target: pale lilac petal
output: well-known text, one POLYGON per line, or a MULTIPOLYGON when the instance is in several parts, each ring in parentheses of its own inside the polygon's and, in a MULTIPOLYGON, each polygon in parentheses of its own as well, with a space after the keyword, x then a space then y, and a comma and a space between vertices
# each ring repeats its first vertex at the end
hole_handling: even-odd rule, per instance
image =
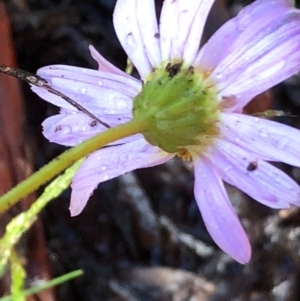
POLYGON ((137 17, 138 25, 142 35, 143 42, 147 51, 147 54, 152 66, 156 67, 160 65, 162 61, 161 56, 159 31, 156 17, 155 8, 155 1, 143 0, 135 0, 137 7, 137 17))
POLYGON ((92 57, 98 64, 98 70, 100 71, 117 74, 118 75, 131 78, 132 80, 132 77, 128 74, 124 72, 112 64, 108 61, 95 49, 93 45, 89 45, 89 47, 90 53, 92 57))
POLYGON ((104 148, 91 154, 80 167, 73 179, 72 186, 72 192, 70 210, 72 216, 78 215, 84 208, 90 196, 97 186, 101 183, 133 170, 141 168, 154 166, 164 163, 172 158, 174 155, 165 153, 160 149, 149 144, 142 138, 126 144, 104 148))
MULTIPOLYGON (((184 61, 188 64, 192 64, 198 52, 204 29, 205 24, 210 10, 215 0, 210 0, 200 1, 194 0, 195 6, 193 7, 192 1, 187 1, 181 0, 181 4, 185 3, 184 4, 186 10, 187 6, 189 10, 194 10, 194 17, 192 21, 188 35, 184 43, 184 50, 183 57, 184 61), (198 8, 197 6, 198 3, 198 8)), ((185 22, 190 22, 187 16, 185 22)))
POLYGON ((241 263, 245 264, 250 260, 251 254, 251 247, 244 230, 229 200, 222 181, 218 175, 213 165, 204 159, 194 157, 195 181, 195 186, 194 191, 196 200, 203 219, 208 231, 218 246, 225 252, 229 254, 232 258, 241 263))
POLYGON ((224 180, 240 189, 257 201, 271 208, 288 208, 289 204, 300 205, 300 186, 286 174, 269 163, 261 160, 255 155, 249 151, 243 149, 231 143, 224 140, 219 140, 216 147, 211 151, 209 158, 215 165, 218 169, 220 174, 224 180))
MULTIPOLYGON (((129 78, 110 73, 89 69, 59 65, 55 65, 39 69, 38 74, 49 82, 49 85, 72 99, 97 116, 105 114, 123 114, 132 115, 132 100, 139 92, 141 88, 141 83, 129 78)), ((78 110, 61 98, 51 93, 44 89, 38 87, 32 86, 32 90, 42 98, 60 107, 71 110, 76 111, 78 110)))
MULTIPOLYGON (((60 114, 52 116, 48 118, 42 123, 44 136, 51 142, 63 145, 69 146, 73 146, 77 145, 85 140, 94 136, 107 129, 101 124, 96 122, 92 119, 86 115, 80 112, 75 112, 64 110, 60 114)), ((129 121, 130 118, 121 116, 115 117, 110 115, 106 116, 101 116, 100 120, 108 124, 112 127, 124 122, 129 121)), ((137 139, 135 135, 118 140, 110 144, 118 144, 123 143, 137 139)))
POLYGON ((113 19, 116 33, 126 53, 137 69, 142 79, 143 79, 152 72, 153 66, 159 62, 160 60, 158 40, 156 36, 157 32, 156 17, 154 11, 153 1, 131 0, 118 0, 115 7, 113 19), (145 6, 144 8, 138 5, 138 1, 143 2, 145 6), (143 15, 144 21, 138 16, 139 12, 143 15), (143 30, 140 27, 142 24, 143 30), (153 45, 149 44, 153 43, 153 45))
POLYGON ((295 166, 300 167, 300 132, 299 130, 283 124, 269 120, 246 115, 229 113, 223 113, 221 116, 221 122, 222 126, 220 128, 224 139, 228 140, 258 155, 260 159, 271 161, 283 162, 295 166))
POLYGON ((160 19, 160 26, 161 48, 163 61, 170 59, 183 59, 188 64, 192 63, 198 51, 205 23, 209 12, 214 1, 210 0, 201 1, 197 0, 176 0, 178 1, 170 0, 166 0, 164 2, 160 19))
POLYGON ((235 47, 231 52, 213 71, 210 76, 211 80, 216 84, 220 95, 224 98, 234 96, 238 102, 230 111, 234 111, 243 107, 255 96, 298 72, 300 68, 300 12, 291 9, 289 13, 284 14, 263 27, 256 35, 250 34, 247 36, 249 40, 245 41, 239 47, 235 47))
POLYGON ((225 23, 210 39, 201 49, 194 62, 193 65, 199 66, 207 70, 212 70, 226 57, 231 54, 232 50, 237 49, 244 46, 252 36, 255 36, 265 26, 274 20, 276 20, 292 7, 291 1, 287 0, 257 0, 240 11, 238 15, 225 23))
POLYGON ((70 146, 74 146, 102 131, 106 128, 100 124, 96 124, 94 127, 91 118, 83 114, 79 113, 74 114, 60 114, 52 116, 48 118, 42 123, 44 136, 51 142, 63 145, 70 146))
POLYGON ((171 57, 172 37, 173 37, 171 24, 174 25, 173 20, 177 10, 177 5, 178 5, 177 1, 169 0, 165 0, 163 3, 162 11, 161 12, 159 28, 160 28, 160 42, 162 61, 167 61, 171 59, 171 57))

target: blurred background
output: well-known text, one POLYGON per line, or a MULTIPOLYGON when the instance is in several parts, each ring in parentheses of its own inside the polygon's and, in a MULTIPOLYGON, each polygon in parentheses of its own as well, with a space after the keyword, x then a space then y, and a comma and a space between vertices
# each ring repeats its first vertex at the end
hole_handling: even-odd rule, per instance
MULTIPOLYGON (((54 301, 190 301, 228 301, 300 301, 300 211, 297 207, 286 210, 273 210, 255 202, 238 190, 228 185, 228 192, 248 234, 253 248, 252 262, 244 266, 233 261, 214 244, 204 226, 193 196, 193 175, 190 166, 177 159, 161 166, 136 171, 100 185, 81 215, 71 218, 68 211, 70 192, 66 192, 46 208, 35 225, 18 246, 28 273, 28 286, 34 285, 79 268, 84 269, 84 276, 52 290, 43 292, 27 300, 54 301)), ((64 64, 92 68, 97 66, 89 54, 88 45, 93 44, 102 55, 123 70, 126 64, 126 57, 116 37, 112 23, 112 16, 115 0, 87 0, 83 1, 67 0, 8 0, 0 2, 0 63, 21 68, 34 73, 42 66, 53 64, 64 64)), ((7 76, 0 75, 0 193, 3 193, 63 151, 65 147, 50 143, 41 135, 41 124, 44 119, 58 112, 57 108, 40 99, 32 93, 27 85, 7 76)), ((254 99, 246 110, 250 114, 270 109, 283 110, 288 114, 275 120, 300 128, 300 78, 298 74, 254 99)), ((237 14, 240 9, 253 1, 234 0, 230 1, 217 0, 208 19, 203 43, 227 20, 237 14)), ((2 235, 8 221, 19 212, 27 209, 37 196, 31 196, 0 217, 0 230, 2 235)), ((300 169, 282 164, 276 165, 300 183, 300 169)), ((0 283, 0 294, 9 293, 9 278, 7 275, 0 283)), ((163 1, 157 0, 158 12, 163 1)))

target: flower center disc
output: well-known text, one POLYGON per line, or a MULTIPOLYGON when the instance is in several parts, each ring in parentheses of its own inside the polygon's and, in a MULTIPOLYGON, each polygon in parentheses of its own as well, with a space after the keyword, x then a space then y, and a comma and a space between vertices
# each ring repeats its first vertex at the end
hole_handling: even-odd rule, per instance
POLYGON ((212 144, 219 133, 218 125, 219 109, 219 104, 214 86, 205 79, 202 73, 198 72, 192 66, 184 67, 182 62, 174 62, 154 70, 148 77, 140 93, 134 98, 133 107, 133 115, 137 118, 146 118, 150 120, 149 130, 144 135, 145 139, 151 144, 157 146, 170 153, 177 153, 181 155, 182 150, 188 150, 189 146, 193 146, 206 147, 212 144))

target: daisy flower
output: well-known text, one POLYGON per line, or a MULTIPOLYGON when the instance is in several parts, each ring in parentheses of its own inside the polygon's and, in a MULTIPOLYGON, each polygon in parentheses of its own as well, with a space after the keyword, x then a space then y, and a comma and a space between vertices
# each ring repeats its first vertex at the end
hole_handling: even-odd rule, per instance
MULTIPOLYGON (((62 65, 49 66, 39 69, 38 74, 49 82, 52 87, 70 97, 112 127, 134 118, 148 119, 149 127, 146 132, 122 139, 89 155, 73 178, 70 211, 73 216, 80 213, 98 184, 133 170, 162 164, 176 156, 193 161, 195 180, 194 190, 195 198, 209 233, 220 248, 241 264, 248 262, 251 256, 251 248, 247 237, 224 188, 224 181, 238 188, 257 201, 272 208, 287 208, 291 205, 300 205, 300 189, 295 181, 267 161, 277 161, 300 167, 300 132, 293 128, 268 120, 242 114, 244 106, 257 95, 300 71, 300 14, 288 0, 258 0, 245 8, 234 18, 223 25, 203 47, 199 47, 206 19, 214 0, 165 0, 158 21, 156 17, 154 0, 118 0, 114 12, 114 26, 118 37, 125 51, 139 73, 140 81, 123 72, 104 59, 91 45, 91 55, 99 64, 99 71, 62 65)), ((45 137, 50 141, 68 146, 74 146, 102 131, 106 128, 60 98, 37 87, 31 87, 39 96, 61 108, 60 113, 45 120, 43 124, 45 137)))

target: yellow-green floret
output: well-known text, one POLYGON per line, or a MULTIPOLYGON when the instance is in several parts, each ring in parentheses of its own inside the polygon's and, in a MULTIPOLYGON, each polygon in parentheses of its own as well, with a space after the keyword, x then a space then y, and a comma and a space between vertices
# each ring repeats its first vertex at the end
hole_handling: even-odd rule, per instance
POLYGON ((150 120, 149 130, 144 135, 145 139, 151 144, 159 147, 169 153, 179 153, 193 146, 205 147, 212 144, 219 133, 218 125, 219 109, 219 104, 214 86, 206 80, 203 74, 192 67, 186 67, 180 62, 168 63, 168 64, 161 68, 155 69, 148 77, 140 93, 134 98, 133 109, 133 116, 139 118, 146 118, 150 120))

